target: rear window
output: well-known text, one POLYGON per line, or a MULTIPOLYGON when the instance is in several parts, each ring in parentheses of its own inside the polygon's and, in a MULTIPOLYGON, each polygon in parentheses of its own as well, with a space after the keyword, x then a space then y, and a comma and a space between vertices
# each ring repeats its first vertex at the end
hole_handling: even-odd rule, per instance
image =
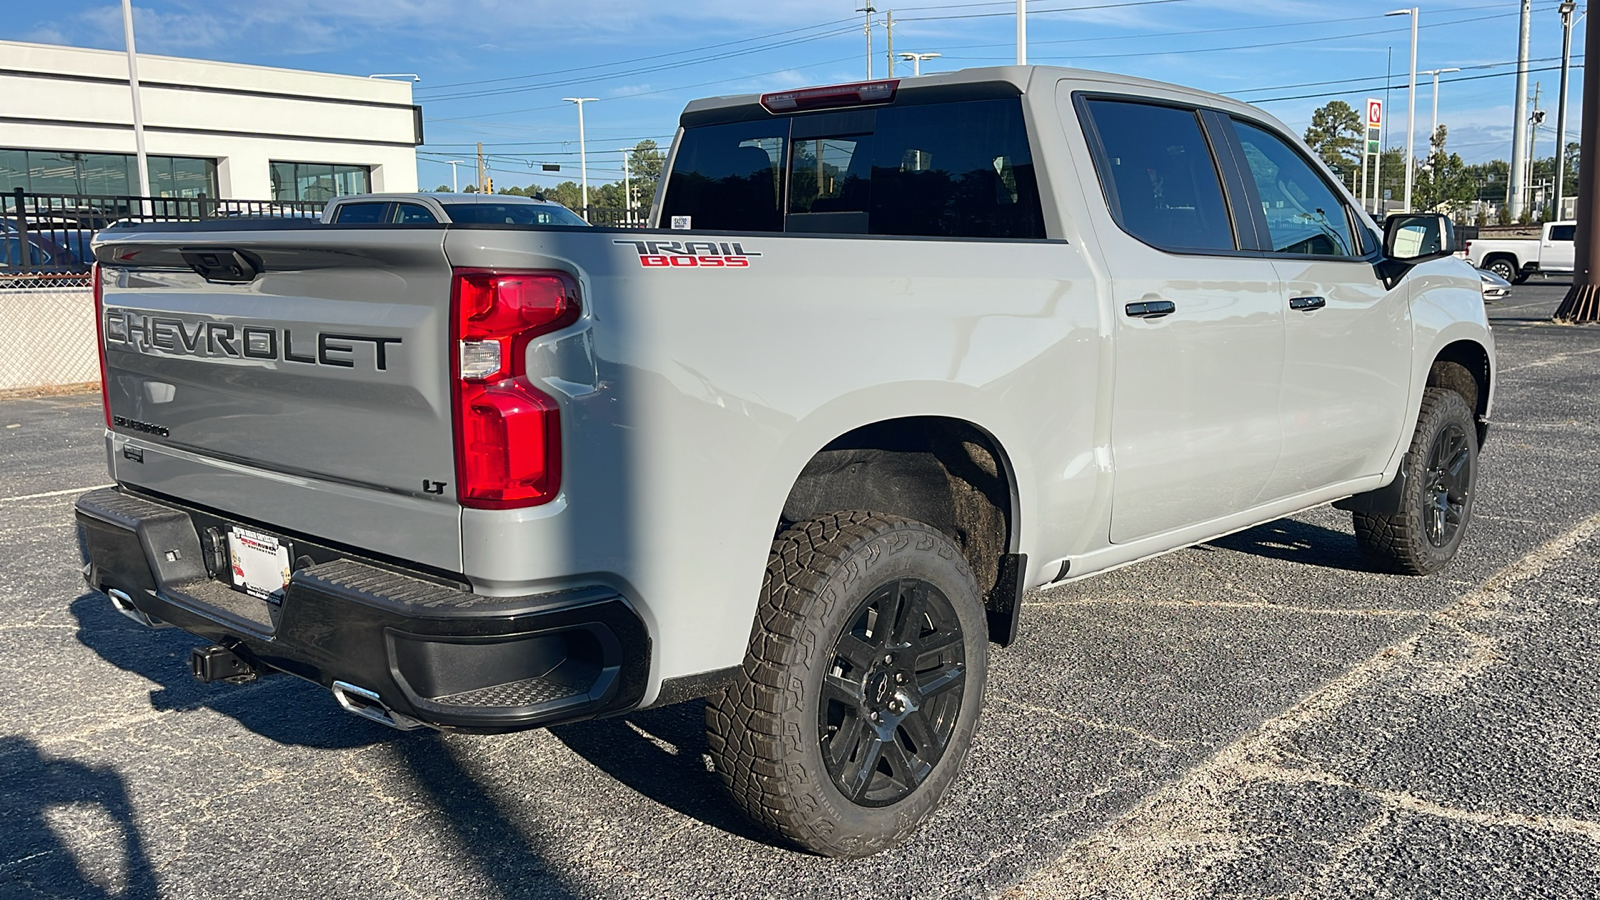
POLYGON ((1564 241, 1571 242, 1575 240, 1575 225, 1570 224, 1566 225, 1555 225, 1550 228, 1550 241, 1564 241))
POLYGON ((587 227, 587 223, 574 213, 557 204, 511 203, 446 203, 441 205, 454 223, 479 224, 540 225, 578 227, 587 227))
POLYGON ((1040 200, 1019 99, 1008 98, 822 113, 760 121, 686 128, 663 203, 662 224, 689 229, 1031 239, 1045 236, 1040 200))

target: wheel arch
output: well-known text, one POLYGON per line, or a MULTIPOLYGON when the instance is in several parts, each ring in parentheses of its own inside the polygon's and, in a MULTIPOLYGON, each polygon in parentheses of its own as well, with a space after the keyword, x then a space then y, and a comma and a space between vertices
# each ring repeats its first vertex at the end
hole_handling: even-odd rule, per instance
POLYGON ((1435 355, 1427 374, 1426 386, 1454 390, 1466 400, 1474 415, 1479 446, 1483 445, 1486 435, 1493 380, 1493 362, 1488 349, 1474 339, 1458 339, 1446 345, 1435 355))
POLYGON ((923 522, 946 534, 962 548, 989 611, 990 639, 1005 645, 1015 638, 1017 604, 1025 573, 1025 559, 1016 552, 1020 519, 1018 477, 1009 454, 995 434, 968 419, 943 415, 914 415, 883 419, 857 426, 833 438, 813 453, 793 480, 774 527, 777 532, 794 523, 845 510, 862 510, 897 515, 923 522))

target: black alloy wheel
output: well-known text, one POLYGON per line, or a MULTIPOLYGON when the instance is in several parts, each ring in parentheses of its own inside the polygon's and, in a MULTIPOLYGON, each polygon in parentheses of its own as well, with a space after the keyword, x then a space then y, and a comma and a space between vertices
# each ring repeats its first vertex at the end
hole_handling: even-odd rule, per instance
POLYGON ((960 622, 948 598, 935 586, 917 578, 898 578, 872 591, 848 620, 832 651, 833 661, 825 677, 819 723, 824 763, 834 784, 847 799, 860 806, 879 807, 896 803, 920 786, 941 759, 955 729, 965 687, 965 641, 960 622))
POLYGON ((1443 548, 1452 542, 1463 525, 1472 487, 1471 453, 1468 445, 1469 437, 1457 423, 1450 423, 1435 437, 1425 473, 1427 505, 1424 526, 1428 540, 1435 548, 1443 548))

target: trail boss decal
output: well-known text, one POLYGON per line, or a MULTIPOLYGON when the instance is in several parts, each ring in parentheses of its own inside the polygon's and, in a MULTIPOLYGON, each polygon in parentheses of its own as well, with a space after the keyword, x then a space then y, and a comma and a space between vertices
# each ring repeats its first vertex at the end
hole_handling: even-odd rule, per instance
POLYGON ((641 266, 647 268, 749 268, 751 258, 760 257, 762 253, 745 250, 740 242, 667 241, 614 240, 615 244, 632 246, 637 250, 641 266))

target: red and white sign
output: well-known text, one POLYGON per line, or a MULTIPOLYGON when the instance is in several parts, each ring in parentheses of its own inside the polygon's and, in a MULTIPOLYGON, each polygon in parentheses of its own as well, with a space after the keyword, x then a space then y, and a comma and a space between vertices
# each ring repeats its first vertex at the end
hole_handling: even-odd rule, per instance
POLYGON ((1381 126, 1382 121, 1383 101, 1370 98, 1366 100, 1367 110, 1367 125, 1371 128, 1376 128, 1381 126))

